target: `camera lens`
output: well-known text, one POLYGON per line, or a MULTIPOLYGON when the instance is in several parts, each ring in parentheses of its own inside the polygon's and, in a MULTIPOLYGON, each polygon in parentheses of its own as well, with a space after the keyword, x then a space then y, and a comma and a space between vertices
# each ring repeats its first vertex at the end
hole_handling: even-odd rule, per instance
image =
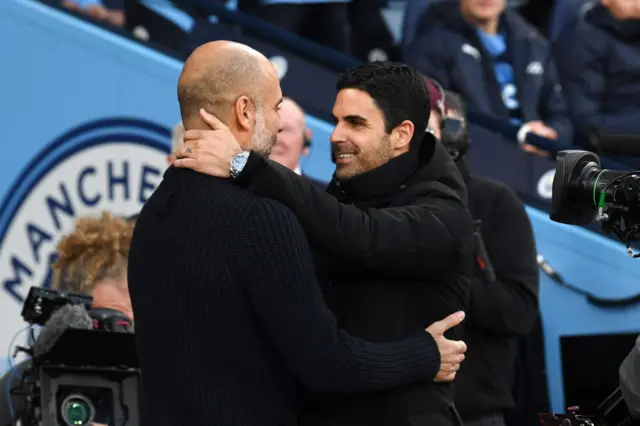
POLYGON ((73 426, 80 426, 87 425, 94 420, 95 412, 95 408, 88 398, 79 394, 73 394, 66 397, 61 405, 61 416, 66 425, 73 426))

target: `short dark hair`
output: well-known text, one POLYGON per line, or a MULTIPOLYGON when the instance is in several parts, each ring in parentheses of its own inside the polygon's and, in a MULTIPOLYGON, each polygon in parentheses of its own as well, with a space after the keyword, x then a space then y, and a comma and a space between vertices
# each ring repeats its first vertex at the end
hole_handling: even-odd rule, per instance
POLYGON ((415 129, 411 142, 412 147, 417 142, 422 140, 426 132, 430 114, 430 97, 424 78, 417 70, 405 64, 387 61, 380 61, 364 64, 347 70, 338 77, 337 87, 338 91, 349 88, 362 90, 371 96, 383 114, 385 122, 385 131, 389 133, 404 120, 410 120, 414 125, 415 129))

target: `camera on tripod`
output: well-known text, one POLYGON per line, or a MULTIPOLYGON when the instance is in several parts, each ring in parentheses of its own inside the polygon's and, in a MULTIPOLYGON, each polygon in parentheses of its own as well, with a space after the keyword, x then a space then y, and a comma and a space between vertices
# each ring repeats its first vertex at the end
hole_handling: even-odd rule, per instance
POLYGON ((638 241, 640 236, 640 172, 602 169, 599 156, 587 151, 570 150, 559 152, 557 156, 555 177, 553 183, 551 220, 561 223, 586 226, 595 220, 601 223, 603 231, 607 234, 614 234, 619 240, 627 245, 627 252, 634 258, 640 257, 640 254, 634 254, 631 248, 631 244, 638 241))
POLYGON ((139 386, 140 376, 138 362, 134 344, 134 335, 128 328, 116 333, 102 322, 111 323, 110 319, 116 318, 119 324, 124 316, 116 311, 102 309, 94 313, 91 309, 91 297, 77 294, 59 293, 54 290, 32 287, 23 307, 22 316, 27 322, 44 326, 31 348, 17 348, 31 356, 28 368, 16 377, 17 386, 12 386, 12 393, 25 399, 25 407, 15 416, 24 425, 34 425, 50 426, 67 425, 80 426, 94 423, 112 426, 138 426, 139 386))

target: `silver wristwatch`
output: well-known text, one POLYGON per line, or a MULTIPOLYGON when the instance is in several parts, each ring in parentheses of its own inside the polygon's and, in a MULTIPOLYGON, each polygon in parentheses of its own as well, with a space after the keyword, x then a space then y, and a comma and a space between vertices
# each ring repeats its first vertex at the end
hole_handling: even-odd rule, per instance
POLYGON ((244 168, 248 160, 250 153, 249 151, 243 151, 236 155, 231 158, 230 165, 230 172, 231 178, 237 178, 244 168))

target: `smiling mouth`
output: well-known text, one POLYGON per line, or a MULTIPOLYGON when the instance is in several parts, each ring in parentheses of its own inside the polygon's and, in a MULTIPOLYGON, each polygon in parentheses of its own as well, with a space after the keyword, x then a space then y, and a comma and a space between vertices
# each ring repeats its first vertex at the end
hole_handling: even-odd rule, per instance
POLYGON ((355 157, 355 154, 349 153, 345 153, 343 154, 337 154, 335 155, 336 159, 344 160, 349 159, 355 157))

